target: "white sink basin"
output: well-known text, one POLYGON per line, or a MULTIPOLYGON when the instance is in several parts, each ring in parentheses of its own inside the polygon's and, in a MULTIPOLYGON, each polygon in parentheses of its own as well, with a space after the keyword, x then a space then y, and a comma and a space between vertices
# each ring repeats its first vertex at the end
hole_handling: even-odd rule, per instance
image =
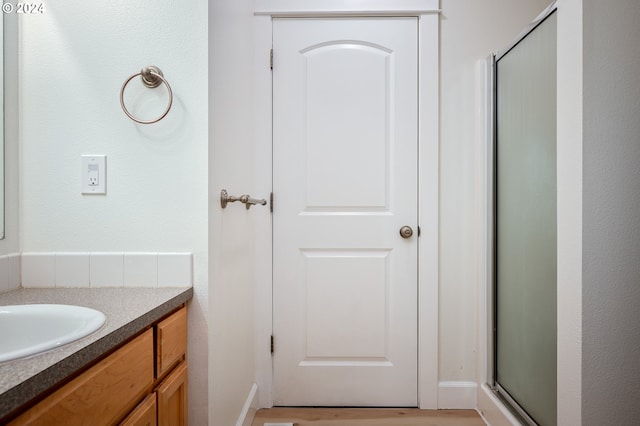
POLYGON ((71 305, 39 304, 31 304, 27 305, 20 305, 0 306, 0 362, 22 358, 52 349, 79 339, 96 331, 104 324, 106 317, 102 312, 89 308, 71 305))

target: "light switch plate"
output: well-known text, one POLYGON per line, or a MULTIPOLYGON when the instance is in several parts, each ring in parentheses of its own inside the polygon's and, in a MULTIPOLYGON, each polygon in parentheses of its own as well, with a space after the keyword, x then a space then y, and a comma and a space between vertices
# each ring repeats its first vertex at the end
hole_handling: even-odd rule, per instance
POLYGON ((82 194, 106 194, 106 155, 81 155, 81 176, 82 194))

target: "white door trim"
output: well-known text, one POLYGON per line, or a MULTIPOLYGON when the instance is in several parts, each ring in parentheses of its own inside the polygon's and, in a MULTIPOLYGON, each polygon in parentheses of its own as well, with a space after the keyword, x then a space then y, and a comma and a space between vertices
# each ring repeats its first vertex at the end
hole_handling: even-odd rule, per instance
MULTIPOLYGON (((272 16, 378 16, 383 13, 398 16, 417 16, 419 20, 419 133, 419 217, 421 236, 419 240, 418 275, 418 398, 420 409, 438 409, 438 320, 439 252, 439 65, 439 19, 438 0, 369 0, 365 6, 362 2, 310 0, 306 2, 287 0, 260 1, 254 17, 254 146, 252 162, 246 166, 253 167, 256 193, 271 193, 272 163, 272 92, 269 54, 272 43, 272 16)), ((255 343, 256 379, 260 407, 271 407, 273 403, 272 390, 272 359, 268 349, 272 328, 272 250, 271 217, 266 208, 262 214, 251 215, 254 219, 255 311, 255 343)), ((277 209, 277 194, 274 204, 277 209)))
POLYGON ((327 15, 334 16, 347 16, 351 15, 364 16, 416 16, 429 13, 440 13, 439 0, 368 0, 363 4, 363 0, 263 0, 257 2, 254 14, 275 17, 294 16, 298 17, 327 15))

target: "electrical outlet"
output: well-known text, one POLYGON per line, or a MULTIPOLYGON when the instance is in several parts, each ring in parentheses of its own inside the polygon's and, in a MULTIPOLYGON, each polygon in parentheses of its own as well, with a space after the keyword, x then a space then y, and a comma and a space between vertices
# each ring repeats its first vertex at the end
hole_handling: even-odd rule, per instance
POLYGON ((82 194, 106 194, 106 155, 81 155, 81 170, 82 194))
POLYGON ((88 166, 88 186, 92 187, 99 186, 99 165, 96 163, 89 163, 88 166))

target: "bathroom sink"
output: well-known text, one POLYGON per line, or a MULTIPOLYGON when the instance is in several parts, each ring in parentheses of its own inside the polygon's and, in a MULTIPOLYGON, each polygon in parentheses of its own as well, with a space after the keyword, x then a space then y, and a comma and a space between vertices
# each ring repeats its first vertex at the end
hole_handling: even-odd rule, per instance
POLYGON ((106 317, 102 312, 90 308, 71 305, 47 304, 20 305, 0 306, 0 362, 22 358, 56 348, 84 337, 96 331, 104 324, 106 317))

